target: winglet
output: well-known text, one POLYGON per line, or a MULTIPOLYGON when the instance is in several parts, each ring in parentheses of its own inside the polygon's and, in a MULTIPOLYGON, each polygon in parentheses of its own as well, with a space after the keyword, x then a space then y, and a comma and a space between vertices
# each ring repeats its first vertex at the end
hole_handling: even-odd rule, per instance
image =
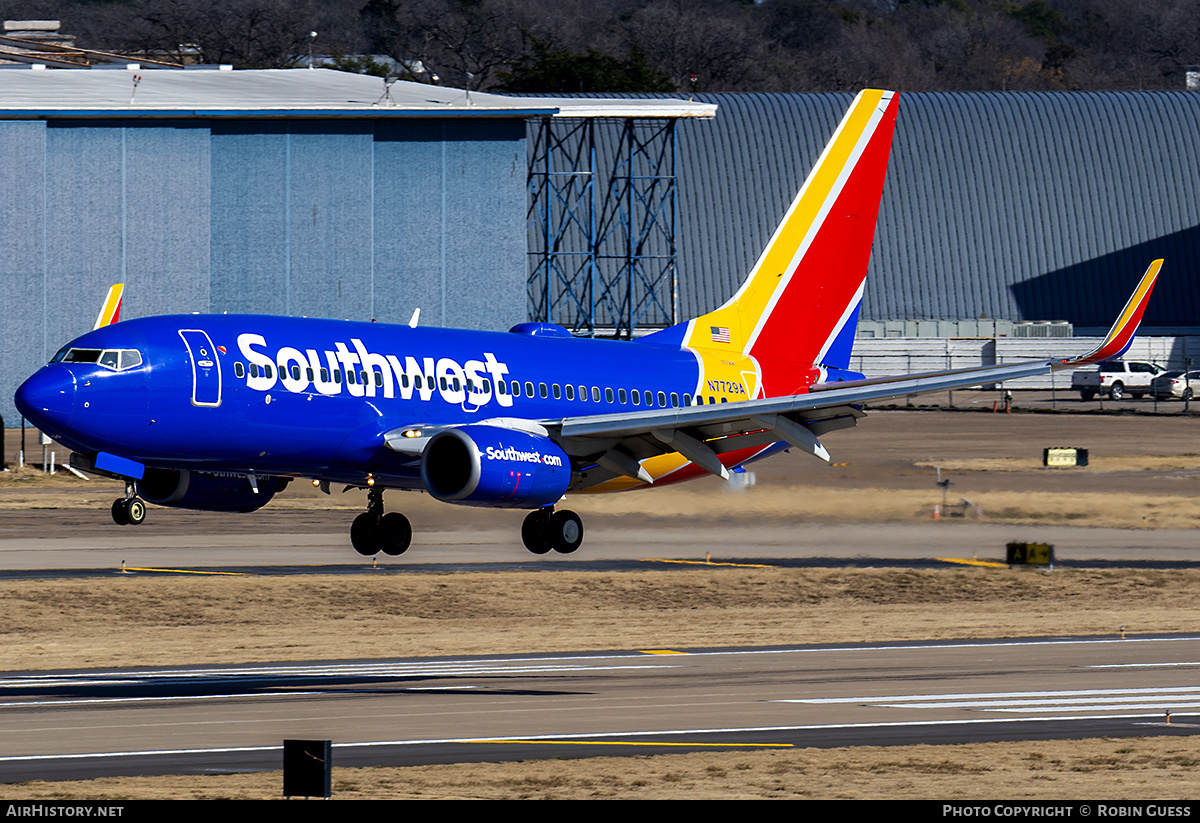
POLYGON ((1150 265, 1136 288, 1100 346, 1084 356, 1065 362, 1075 365, 1092 363, 1119 357, 1129 348, 1136 333, 1164 260, 1160 258, 1153 261, 1150 265))
POLYGON ((110 287, 93 329, 97 329, 115 323, 119 320, 124 284, 115 284, 110 287))

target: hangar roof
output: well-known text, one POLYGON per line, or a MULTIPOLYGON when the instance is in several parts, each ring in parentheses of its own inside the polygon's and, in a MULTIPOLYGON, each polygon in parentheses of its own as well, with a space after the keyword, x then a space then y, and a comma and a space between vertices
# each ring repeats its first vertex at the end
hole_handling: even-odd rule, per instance
POLYGON ((397 80, 389 89, 380 78, 326 69, 215 70, 195 69, 182 71, 122 69, 71 70, 37 70, 24 67, 5 69, 0 84, 0 118, 149 116, 154 117, 489 117, 518 118, 534 116, 585 117, 714 117, 716 105, 682 100, 646 99, 577 99, 527 97, 517 98, 397 80))

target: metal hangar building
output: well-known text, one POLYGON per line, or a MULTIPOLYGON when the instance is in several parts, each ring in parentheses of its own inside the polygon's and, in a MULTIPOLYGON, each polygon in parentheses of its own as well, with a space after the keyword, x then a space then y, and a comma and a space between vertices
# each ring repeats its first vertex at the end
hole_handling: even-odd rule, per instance
POLYGON ((126 282, 123 317, 199 312, 245 312, 404 322, 419 308, 421 324, 504 330, 527 316, 527 122, 571 113, 574 118, 625 116, 712 116, 715 106, 663 100, 620 101, 617 109, 597 101, 560 101, 503 97, 319 69, 240 71, 205 69, 139 71, 136 67, 59 70, 36 66, 0 70, 0 281, 8 308, 0 318, 0 413, 11 427, 17 419, 11 398, 18 384, 67 342, 90 328, 110 283, 126 282))

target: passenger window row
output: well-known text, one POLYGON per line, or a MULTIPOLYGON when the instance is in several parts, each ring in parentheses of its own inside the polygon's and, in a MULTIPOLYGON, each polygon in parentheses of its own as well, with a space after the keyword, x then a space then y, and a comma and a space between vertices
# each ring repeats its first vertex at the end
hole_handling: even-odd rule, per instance
MULTIPOLYGON (((538 383, 536 390, 533 382, 510 381, 509 392, 514 397, 532 397, 561 399, 564 395, 568 401, 587 401, 590 393, 591 402, 601 402, 602 395, 606 403, 618 402, 623 405, 669 408, 684 406, 723 403, 729 402, 726 397, 706 396, 698 395, 694 398, 688 393, 680 394, 673 391, 669 396, 665 391, 644 390, 606 387, 602 388, 582 386, 538 383)), ((503 382, 496 384, 500 393, 505 394, 505 388, 503 382)))
MULTIPOLYGON (((670 393, 662 391, 645 390, 604 387, 577 385, 538 382, 536 388, 532 381, 523 382, 514 380, 508 383, 499 380, 495 386, 497 393, 514 397, 566 399, 572 401, 588 402, 589 395, 592 402, 600 403, 602 394, 605 402, 611 404, 615 401, 625 405, 668 408, 729 402, 726 397, 706 396, 670 393)), ((459 391, 464 387, 457 377, 436 379, 431 375, 411 378, 417 389, 424 383, 426 388, 459 391)), ((365 370, 345 372, 345 383, 366 385, 371 380, 376 387, 383 387, 382 372, 372 370, 370 378, 365 370)), ((483 377, 478 383, 471 379, 464 381, 467 393, 491 394, 492 381, 483 377)), ((343 381, 343 371, 337 368, 331 374, 327 368, 319 368, 319 382, 339 384, 343 381)), ((274 378, 272 365, 249 364, 250 377, 274 378)), ((239 361, 234 364, 235 375, 240 379, 246 377, 247 367, 239 361)), ((293 363, 288 373, 293 380, 301 380, 301 368, 293 363)), ((304 370, 308 383, 316 382, 314 368, 309 367, 304 370)), ((401 374, 400 381, 403 388, 409 388, 410 380, 409 374, 401 374)))

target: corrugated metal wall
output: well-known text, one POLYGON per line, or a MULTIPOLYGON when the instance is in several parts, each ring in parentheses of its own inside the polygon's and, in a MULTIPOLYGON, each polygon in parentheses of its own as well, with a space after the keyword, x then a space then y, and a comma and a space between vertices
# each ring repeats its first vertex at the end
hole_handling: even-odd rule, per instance
MULTIPOLYGON (((1106 330, 1151 258, 1165 256, 1166 265, 1146 317, 1148 327, 1200 327, 1200 282, 1192 275, 1200 261, 1200 94, 1188 92, 1102 92, 1094 93, 903 93, 862 316, 867 319, 962 319, 983 316, 1016 320, 1068 320, 1082 333, 1106 330)), ((697 99, 719 105, 716 121, 680 121, 680 294, 684 314, 691 317, 718 306, 735 290, 765 244, 851 100, 851 94, 697 94, 697 99)))
POLYGON ((91 328, 107 286, 127 282, 123 317, 179 312, 238 311, 406 322, 418 306, 423 324, 503 329, 524 318, 526 269, 525 221, 525 126, 522 120, 329 120, 311 121, 0 121, 0 282, 7 310, 0 315, 0 412, 10 426, 18 420, 10 398, 17 385, 68 340, 91 328))

